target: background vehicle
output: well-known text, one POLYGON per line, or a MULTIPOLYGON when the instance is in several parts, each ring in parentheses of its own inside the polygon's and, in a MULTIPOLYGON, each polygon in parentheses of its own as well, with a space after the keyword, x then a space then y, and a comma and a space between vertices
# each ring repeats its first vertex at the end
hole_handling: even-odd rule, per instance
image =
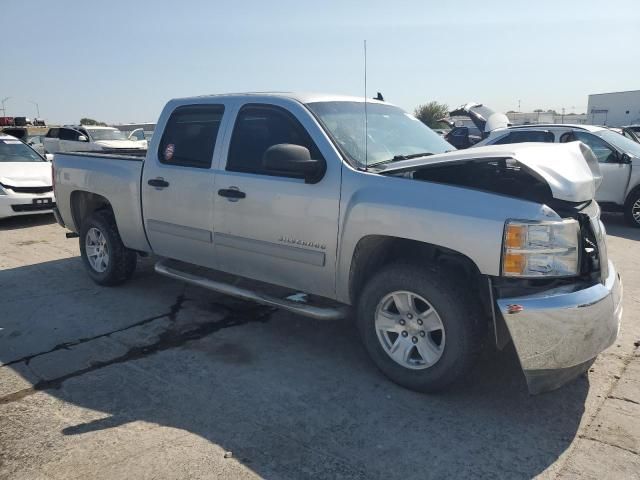
POLYGON ((493 131, 488 138, 477 144, 477 146, 532 142, 563 143, 575 141, 581 141, 591 148, 598 160, 603 181, 594 196, 604 210, 624 212, 627 222, 633 226, 640 227, 640 144, 633 141, 628 138, 605 127, 582 125, 552 124, 539 124, 541 125, 515 126, 493 131))
POLYGON ((621 127, 623 135, 631 140, 636 141, 634 142, 640 143, 640 125, 631 125, 627 126, 621 127))
POLYGON ((145 144, 127 139, 124 133, 115 128, 110 127, 88 126, 66 126, 50 128, 44 139, 44 150, 49 153, 68 152, 88 151, 123 150, 142 150, 146 148, 145 144))
POLYGON ((34 118, 33 122, 33 126, 46 126, 46 123, 44 119, 40 118, 34 118))
POLYGON ((50 213, 55 205, 51 175, 51 165, 35 151, 21 141, 11 136, 0 133, 0 218, 21 215, 44 213, 50 213))
POLYGON ((0 117, 0 126, 13 126, 14 124, 14 118, 12 117, 2 116, 4 117, 0 117))
POLYGON ((457 125, 452 122, 450 124, 452 128, 445 137, 446 140, 458 149, 464 149, 469 148, 488 136, 490 132, 498 128, 502 128, 510 125, 508 117, 483 105, 471 102, 453 111, 449 112, 450 117, 467 117, 472 121, 473 125, 457 125))
POLYGON ((27 117, 14 117, 14 125, 17 126, 25 126, 30 125, 32 124, 31 120, 27 117))
POLYGON ((324 95, 246 94, 187 98, 170 101, 163 110, 146 158, 82 153, 55 155, 54 170, 59 223, 78 233, 82 258, 90 277, 99 284, 115 286, 133 275, 137 252, 151 252, 165 258, 156 264, 156 272, 202 287, 325 320, 344 317, 353 306, 362 341, 378 369, 398 384, 420 391, 436 391, 462 376, 473 363, 478 347, 491 330, 500 348, 512 338, 532 393, 554 388, 583 371, 595 356, 615 340, 621 316, 621 283, 613 265, 606 257, 605 239, 597 205, 593 200, 599 163, 584 144, 496 146, 444 153, 452 146, 414 117, 382 101, 368 101, 366 132, 361 98, 324 95))

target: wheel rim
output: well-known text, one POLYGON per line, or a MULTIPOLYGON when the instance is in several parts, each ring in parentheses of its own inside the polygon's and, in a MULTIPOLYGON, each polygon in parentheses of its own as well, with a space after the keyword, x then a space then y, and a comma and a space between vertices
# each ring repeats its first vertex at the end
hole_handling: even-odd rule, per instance
POLYGON ((445 332, 443 323, 437 311, 426 299, 410 291, 394 291, 383 298, 378 304, 375 314, 375 329, 381 345, 389 357, 403 367, 416 370, 429 368, 437 363, 441 357, 445 346, 445 332))
POLYGON ((88 261, 93 270, 99 273, 103 273, 108 268, 109 262, 109 255, 107 242, 105 237, 99 229, 95 228, 89 228, 85 237, 85 249, 88 261))
POLYGON ((634 203, 632 207, 631 212, 633 218, 636 223, 640 224, 640 198, 634 202, 634 203))

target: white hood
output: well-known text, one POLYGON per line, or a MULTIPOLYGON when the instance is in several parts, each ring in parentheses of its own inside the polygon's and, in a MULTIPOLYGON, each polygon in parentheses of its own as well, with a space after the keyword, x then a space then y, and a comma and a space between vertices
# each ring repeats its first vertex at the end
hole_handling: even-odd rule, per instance
POLYGON ((597 159, 589 147, 581 142, 571 142, 562 144, 542 143, 525 143, 484 146, 466 150, 462 150, 404 161, 400 161, 385 165, 382 169, 384 173, 398 171, 408 171, 421 166, 434 165, 448 163, 458 163, 472 160, 498 158, 512 158, 536 173, 546 181, 550 188, 554 198, 571 202, 580 202, 592 200, 602 179, 597 159))
POLYGON ((31 187, 52 186, 51 171, 51 163, 43 161, 41 162, 0 162, 0 183, 7 186, 22 187, 31 187))
POLYGON ((128 149, 145 148, 139 141, 123 140, 99 140, 94 142, 95 144, 106 148, 113 149, 117 149, 119 148, 124 149, 128 149))

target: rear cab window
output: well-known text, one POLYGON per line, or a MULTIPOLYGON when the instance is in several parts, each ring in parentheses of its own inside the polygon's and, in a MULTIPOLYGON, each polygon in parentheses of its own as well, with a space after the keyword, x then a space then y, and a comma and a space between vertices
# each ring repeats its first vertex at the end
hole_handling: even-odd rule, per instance
POLYGON ((177 107, 171 114, 167 122, 158 150, 158 161, 163 164, 206 169, 211 167, 214 150, 224 111, 224 105, 212 104, 201 104, 197 105, 188 105, 177 107))

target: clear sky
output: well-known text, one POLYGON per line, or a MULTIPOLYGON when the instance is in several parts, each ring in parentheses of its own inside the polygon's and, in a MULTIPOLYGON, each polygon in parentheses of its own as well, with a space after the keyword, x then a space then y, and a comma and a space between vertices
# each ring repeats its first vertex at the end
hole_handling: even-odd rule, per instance
POLYGON ((85 116, 108 122, 154 121, 168 98, 214 93, 277 90, 363 94, 363 38, 368 43, 368 96, 381 91, 387 100, 409 110, 426 101, 437 100, 453 107, 474 100, 501 110, 517 110, 520 99, 522 111, 547 108, 586 111, 588 93, 640 89, 640 4, 639 0, 471 1, 313 1, 208 1, 202 0, 16 1, 0 0, 0 29, 3 45, 0 52, 0 99, 9 96, 6 114, 36 116, 36 107, 30 101, 38 102, 41 116, 51 122, 76 123, 85 116))

